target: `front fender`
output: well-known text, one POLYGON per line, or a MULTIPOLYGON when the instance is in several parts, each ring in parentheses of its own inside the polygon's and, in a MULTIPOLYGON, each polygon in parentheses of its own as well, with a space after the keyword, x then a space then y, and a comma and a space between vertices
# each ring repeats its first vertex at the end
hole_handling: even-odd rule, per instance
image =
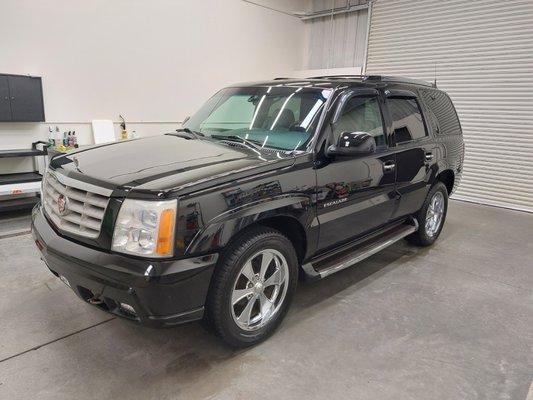
POLYGON ((314 217, 314 210, 311 196, 299 194, 286 194, 268 199, 264 199, 237 207, 222 213, 211 219, 202 230, 198 232, 185 250, 185 255, 204 254, 217 251, 226 246, 235 235, 250 225, 273 218, 289 218, 297 221, 306 233, 306 243, 314 243, 316 239, 308 229, 314 217))

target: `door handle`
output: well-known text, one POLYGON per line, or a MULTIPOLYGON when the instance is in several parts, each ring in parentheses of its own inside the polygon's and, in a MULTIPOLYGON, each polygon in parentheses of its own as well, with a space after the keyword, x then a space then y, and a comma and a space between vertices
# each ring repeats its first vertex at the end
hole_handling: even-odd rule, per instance
POLYGON ((385 163, 383 166, 384 173, 385 172, 390 172, 394 170, 396 165, 396 164, 392 162, 390 163, 385 163))
POLYGON ((425 161, 432 161, 433 159, 433 153, 431 152, 426 152, 425 155, 425 161))

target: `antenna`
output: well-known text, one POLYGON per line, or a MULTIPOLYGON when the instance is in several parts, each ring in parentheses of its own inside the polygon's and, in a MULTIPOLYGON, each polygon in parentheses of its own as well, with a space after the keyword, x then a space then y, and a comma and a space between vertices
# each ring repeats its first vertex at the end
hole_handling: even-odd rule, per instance
POLYGON ((434 88, 437 88, 437 64, 435 61, 434 68, 434 82, 433 84, 434 88))

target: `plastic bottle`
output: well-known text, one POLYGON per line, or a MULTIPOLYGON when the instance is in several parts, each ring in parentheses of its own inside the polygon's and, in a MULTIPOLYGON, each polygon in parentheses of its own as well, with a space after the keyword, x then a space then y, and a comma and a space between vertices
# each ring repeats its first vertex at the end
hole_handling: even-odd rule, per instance
POLYGON ((74 148, 73 134, 70 130, 69 132, 68 141, 68 145, 70 148, 74 148))
POLYGON ((128 139, 128 132, 127 132, 125 120, 122 115, 119 114, 119 117, 121 120, 122 121, 120 125, 121 129, 121 140, 125 140, 128 139))
POLYGON ((72 134, 72 147, 77 148, 78 148, 77 137, 75 131, 73 131, 72 134))
POLYGON ((50 126, 48 127, 49 133, 49 140, 48 138, 49 147, 54 147, 55 145, 54 133, 52 127, 50 126))
POLYGON ((58 126, 56 126, 55 129, 55 145, 57 149, 62 143, 62 138, 61 133, 58 126))

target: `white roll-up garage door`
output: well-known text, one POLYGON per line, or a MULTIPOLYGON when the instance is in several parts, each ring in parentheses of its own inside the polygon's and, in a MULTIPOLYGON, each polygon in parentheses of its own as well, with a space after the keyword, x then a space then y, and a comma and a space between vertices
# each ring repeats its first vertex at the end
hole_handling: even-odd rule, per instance
POLYGON ((399 75, 433 81, 436 67, 438 87, 446 91, 454 101, 463 128, 466 150, 463 178, 454 198, 533 212, 533 0, 513 1, 465 0, 375 0, 372 7, 367 66, 366 74, 399 75))

